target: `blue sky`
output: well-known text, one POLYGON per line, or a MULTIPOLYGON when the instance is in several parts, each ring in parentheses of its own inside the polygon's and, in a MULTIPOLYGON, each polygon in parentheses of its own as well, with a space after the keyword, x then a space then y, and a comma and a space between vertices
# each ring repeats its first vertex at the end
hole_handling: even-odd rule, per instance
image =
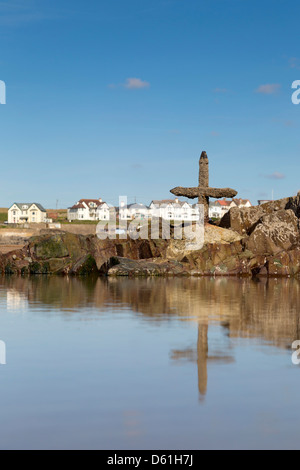
POLYGON ((175 186, 193 186, 197 184, 199 154, 205 149, 210 159, 210 185, 216 187, 231 187, 237 189, 240 197, 250 198, 253 204, 260 198, 282 197, 295 194, 300 188, 298 169, 300 150, 300 107, 291 103, 291 82, 300 79, 300 5, 291 0, 108 0, 12 0, 0 2, 0 79, 6 82, 7 104, 0 107, 1 164, 0 206, 8 206, 15 201, 38 201, 48 208, 69 206, 82 197, 100 197, 115 205, 119 195, 127 195, 131 203, 135 196, 139 202, 148 203, 153 199, 171 197, 169 190, 175 186))

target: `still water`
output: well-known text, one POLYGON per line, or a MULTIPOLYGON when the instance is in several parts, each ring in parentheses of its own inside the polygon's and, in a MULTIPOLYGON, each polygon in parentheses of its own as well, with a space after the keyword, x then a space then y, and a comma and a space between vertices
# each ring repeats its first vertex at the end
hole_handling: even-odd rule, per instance
POLYGON ((291 343, 300 338, 300 282, 292 280, 269 280, 259 281, 232 279, 86 279, 36 276, 29 278, 0 278, 0 339, 6 343, 6 365, 0 365, 0 449, 159 449, 300 448, 298 431, 300 420, 299 394, 300 386, 300 366, 293 365, 291 343))

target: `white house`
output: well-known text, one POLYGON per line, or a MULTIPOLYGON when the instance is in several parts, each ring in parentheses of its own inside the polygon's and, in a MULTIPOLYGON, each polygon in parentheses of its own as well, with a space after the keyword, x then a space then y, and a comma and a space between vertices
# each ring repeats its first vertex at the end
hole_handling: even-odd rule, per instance
POLYGON ((18 224, 23 223, 46 223, 47 215, 46 211, 41 204, 37 203, 14 203, 8 210, 8 223, 14 223, 18 224))
POLYGON ((100 199, 81 199, 74 205, 72 207, 68 208, 67 217, 69 221, 78 220, 109 220, 109 207, 107 203, 102 201, 101 197, 100 199))
POLYGON ((272 200, 258 200, 258 205, 260 205, 270 202, 272 202, 272 200))
POLYGON ((110 210, 109 205, 105 202, 101 202, 98 206, 96 212, 97 221, 98 220, 109 220, 110 218, 110 210))
POLYGON ((150 214, 149 209, 149 207, 139 203, 130 204, 126 206, 126 205, 121 203, 121 205, 118 209, 119 215, 119 219, 122 220, 143 219, 148 219, 150 214))
POLYGON ((246 207, 247 208, 252 206, 251 202, 248 199, 234 198, 233 201, 236 205, 237 207, 242 208, 246 207))
POLYGON ((199 210, 196 205, 192 205, 184 201, 180 201, 177 197, 176 199, 154 200, 150 203, 150 213, 151 217, 160 217, 167 220, 184 220, 193 221, 198 220, 199 216, 199 210))
POLYGON ((231 207, 236 207, 236 204, 231 200, 222 199, 214 201, 210 201, 209 206, 209 217, 212 218, 222 218, 225 213, 228 212, 231 207))
POLYGON ((232 207, 240 207, 238 208, 246 207, 250 207, 252 206, 251 202, 247 199, 241 199, 236 198, 231 200, 227 200, 225 198, 217 200, 213 201, 210 201, 209 206, 209 217, 212 218, 222 218, 224 214, 228 212, 232 207))

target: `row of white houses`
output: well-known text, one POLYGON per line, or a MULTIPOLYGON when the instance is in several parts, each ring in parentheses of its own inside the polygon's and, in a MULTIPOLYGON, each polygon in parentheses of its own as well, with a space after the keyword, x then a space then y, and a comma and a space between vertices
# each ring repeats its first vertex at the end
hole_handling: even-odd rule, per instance
MULTIPOLYGON (((119 208, 112 208, 101 199, 81 199, 73 206, 68 209, 68 221, 85 220, 108 220, 115 215, 121 220, 144 219, 149 219, 155 217, 160 217, 167 220, 187 220, 191 221, 198 220, 199 216, 199 209, 197 204, 191 204, 185 201, 181 201, 177 198, 173 199, 157 200, 152 200, 149 206, 137 203, 131 204, 121 203, 119 208)), ((251 201, 243 199, 235 199, 229 200, 221 199, 210 203, 209 208, 209 218, 220 218, 232 207, 251 207, 251 201)))
MULTIPOLYGON (((121 203, 119 208, 114 209, 100 198, 98 199, 81 199, 74 205, 68 209, 67 217, 70 222, 87 220, 92 221, 103 220, 101 221, 109 220, 115 216, 121 220, 144 219, 149 219, 155 217, 159 217, 168 220, 187 220, 191 221, 198 220, 199 216, 199 209, 196 203, 193 205, 185 201, 181 201, 177 198, 173 199, 156 200, 152 200, 149 206, 137 203, 131 204, 121 203)), ((42 205, 38 203, 15 203, 8 209, 8 223, 16 224, 25 223, 45 223, 49 221, 46 211, 42 205)), ((214 201, 209 203, 209 218, 220 218, 232 207, 249 207, 253 204, 247 199, 234 199, 230 200, 223 199, 214 201)))
POLYGON ((199 215, 199 211, 197 207, 186 202, 180 201, 177 199, 154 200, 147 206, 139 203, 131 204, 121 203, 119 207, 115 208, 110 207, 107 203, 102 201, 102 199, 81 199, 74 205, 68 209, 68 214, 67 216, 69 221, 82 220, 108 220, 114 215, 122 220, 143 219, 148 219, 154 217, 159 217, 171 220, 197 220, 199 215))

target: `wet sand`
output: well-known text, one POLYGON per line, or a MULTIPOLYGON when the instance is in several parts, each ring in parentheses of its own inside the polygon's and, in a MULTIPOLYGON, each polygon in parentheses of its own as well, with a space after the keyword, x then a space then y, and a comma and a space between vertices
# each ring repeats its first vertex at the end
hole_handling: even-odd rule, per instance
POLYGON ((0 254, 6 254, 6 253, 20 249, 22 249, 24 245, 23 244, 21 245, 0 245, 0 254))

